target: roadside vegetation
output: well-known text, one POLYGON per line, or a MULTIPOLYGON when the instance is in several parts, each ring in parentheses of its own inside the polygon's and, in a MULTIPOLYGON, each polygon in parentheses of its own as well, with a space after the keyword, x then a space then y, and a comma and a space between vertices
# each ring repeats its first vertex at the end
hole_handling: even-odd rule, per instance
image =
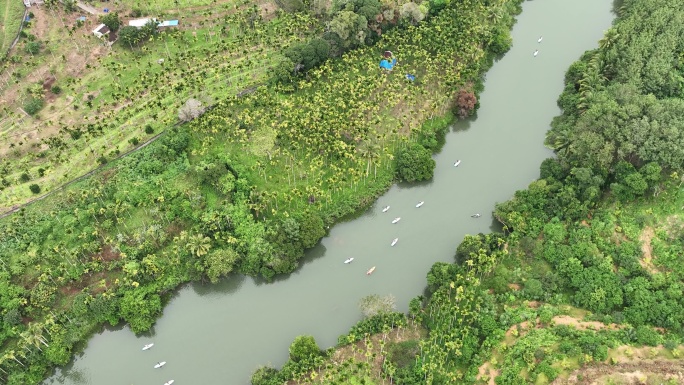
MULTIPOLYGON (((12 156, 3 158, 2 172, 6 174, 5 197, 20 196, 14 176, 34 195, 53 188, 43 178, 57 173, 63 182, 87 170, 76 165, 80 155, 103 165, 100 171, 0 220, 0 302, 2 306, 0 377, 7 384, 35 384, 45 377, 53 365, 66 365, 88 336, 104 324, 127 322, 135 333, 149 330, 176 287, 193 279, 215 282, 233 272, 269 279, 293 271, 306 248, 313 247, 326 232, 326 227, 368 205, 397 179, 420 180, 431 178, 434 162, 424 155, 439 148, 453 111, 463 117, 473 113, 482 73, 510 46, 509 32, 520 2, 482 3, 476 1, 388 3, 354 1, 313 5, 279 1, 280 10, 255 8, 252 4, 237 4, 216 20, 196 19, 197 39, 190 29, 162 33, 128 47, 117 42, 111 49, 93 44, 91 36, 76 52, 101 52, 103 60, 89 61, 68 81, 59 79, 66 67, 55 64, 55 84, 71 95, 78 114, 29 151, 13 148, 12 156), (114 161, 123 140, 135 146, 163 130, 158 140, 133 153, 114 161), (387 51, 399 61, 393 72, 377 67, 387 51), (238 96, 236 91, 259 82, 264 84, 238 96), (260 68, 254 51, 270 59, 260 68), (69 174, 52 171, 57 164, 73 171, 69 174), (94 76, 96 70, 109 74, 109 81, 94 76), (329 20, 332 30, 325 32, 321 26, 329 20), (226 19, 231 28, 220 31, 226 19), (258 68, 258 75, 253 77, 250 68, 258 68)), ((21 55, 13 70, 28 76, 31 65, 61 60, 61 45, 31 56, 21 55)), ((412 323, 400 314, 388 318, 383 315, 356 333, 359 342, 366 331, 374 332, 412 323)), ((57 5, 35 20, 70 20, 74 16, 57 5)), ((24 94, 35 98, 46 90, 43 82, 24 94)), ((36 110, 43 123, 67 118, 49 118, 36 110)), ((74 38, 63 41, 74 46, 84 41, 74 38)), ((196 8, 210 14, 216 8, 196 8)), ((306 361, 307 353, 294 356, 306 361)), ((291 373, 302 372, 295 364, 291 373)))
MULTIPOLYGON (((343 362, 330 358, 293 374, 285 369, 260 369, 252 379, 253 385, 281 385, 285 377, 291 384, 356 383, 385 384, 582 384, 683 383, 681 375, 684 331, 684 265, 684 167, 683 84, 684 67, 682 39, 683 1, 628 0, 617 3, 617 19, 595 50, 586 52, 567 72, 565 89, 558 101, 563 113, 554 120, 546 142, 557 154, 540 165, 540 178, 509 200, 496 205, 493 212, 503 227, 503 233, 468 235, 458 247, 454 264, 436 263, 427 275, 427 294, 411 300, 409 315, 400 315, 421 332, 404 340, 388 331, 364 328, 370 322, 381 322, 378 315, 363 320, 352 329, 353 339, 340 338, 338 349, 326 353, 333 358, 350 349, 358 349, 357 340, 366 340, 364 353, 343 362), (369 348, 380 340, 384 342, 378 350, 369 348)), ((382 316, 397 314, 387 310, 382 316)))

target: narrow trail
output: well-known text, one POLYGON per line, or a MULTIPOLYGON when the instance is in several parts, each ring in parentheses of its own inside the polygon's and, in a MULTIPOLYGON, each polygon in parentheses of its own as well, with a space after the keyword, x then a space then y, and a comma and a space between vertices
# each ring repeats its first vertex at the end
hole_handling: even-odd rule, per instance
POLYGON ((89 5, 83 3, 77 0, 76 5, 76 6, 84 11, 94 15, 101 15, 105 13, 97 9, 89 5))

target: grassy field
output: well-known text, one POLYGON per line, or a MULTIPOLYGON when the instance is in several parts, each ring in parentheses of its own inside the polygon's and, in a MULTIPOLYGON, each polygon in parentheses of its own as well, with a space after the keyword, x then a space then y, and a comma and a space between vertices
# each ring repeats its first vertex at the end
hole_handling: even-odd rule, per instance
POLYGON ((0 57, 3 57, 9 48, 9 47, 19 31, 19 29, 25 9, 23 2, 16 0, 4 0, 0 2, 0 57))
MULTIPOLYGON (((266 74, 282 47, 316 32, 313 19, 286 14, 274 19, 275 6, 267 2, 221 1, 208 8, 203 8, 200 2, 180 3, 193 9, 171 9, 156 17, 181 20, 178 28, 165 31, 140 47, 125 47, 119 42, 110 48, 102 45, 90 32, 99 21, 89 16, 83 25, 76 23, 77 15, 60 11, 53 13, 36 7, 35 20, 27 31, 47 48, 35 56, 24 52, 25 40, 19 43, 12 54, 22 58, 17 63, 11 64, 0 82, 2 98, 8 102, 2 107, 5 118, 0 121, 0 175, 6 188, 0 194, 0 212, 35 197, 27 186, 37 183, 44 193, 99 166, 98 160, 111 159, 143 142, 177 121, 178 108, 190 97, 200 99, 207 105, 264 81, 266 74), (46 106, 34 116, 27 116, 22 110, 31 93, 41 86, 46 106), (256 4, 258 34, 246 33, 246 19, 256 4), (54 85, 60 86, 60 94, 51 91, 54 85), (70 37, 63 40, 65 29, 70 37)), ((133 3, 129 2, 119 11, 126 24, 133 3)))

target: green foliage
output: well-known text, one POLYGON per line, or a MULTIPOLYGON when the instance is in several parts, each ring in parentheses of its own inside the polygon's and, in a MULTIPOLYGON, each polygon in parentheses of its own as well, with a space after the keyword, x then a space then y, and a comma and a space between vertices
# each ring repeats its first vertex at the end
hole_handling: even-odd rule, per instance
POLYGON ((39 185, 37 184, 31 184, 29 187, 30 191, 34 194, 39 194, 41 191, 41 189, 39 185))
POLYGON ((279 373, 277 369, 269 366, 261 366, 252 374, 251 379, 251 385, 280 385, 282 382, 278 376, 279 373))
POLYGON ((295 65, 289 68, 289 71, 301 72, 305 72, 317 66, 329 58, 330 54, 330 44, 325 40, 321 38, 315 38, 305 43, 300 43, 292 46, 284 51, 284 56, 290 60, 295 65))
POLYGON ((131 48, 136 45, 140 42, 140 37, 138 28, 131 26, 125 26, 119 31, 118 36, 120 41, 127 46, 131 48))
POLYGON ((397 156, 397 170, 399 178, 408 182, 427 180, 432 178, 436 164, 429 150, 417 143, 413 143, 408 146, 400 150, 397 156))
POLYGON ((112 31, 117 31, 122 23, 120 18, 117 12, 109 12, 111 13, 107 13, 104 15, 100 16, 100 22, 104 24, 112 31))
POLYGON ((308 211, 303 213, 299 222, 299 238, 304 248, 310 248, 316 245, 321 238, 325 235, 325 230, 322 218, 316 213, 312 211, 308 211))
POLYGON ((237 252, 230 248, 222 248, 213 250, 205 257, 204 261, 206 269, 206 275, 212 283, 217 283, 220 278, 229 274, 234 268, 236 263, 240 257, 237 252))
POLYGON ((295 338, 289 348, 289 356, 291 361, 297 362, 310 359, 317 356, 321 356, 321 351, 316 342, 313 336, 307 335, 302 335, 295 338))
POLYGON ((346 10, 338 12, 330 22, 330 30, 338 36, 344 49, 349 49, 357 47, 365 43, 368 29, 368 20, 364 17, 352 11, 346 10))
POLYGON ((30 55, 35 55, 39 53, 42 47, 42 44, 38 41, 31 41, 27 43, 26 44, 25 49, 27 53, 32 54, 30 55))
POLYGON ((505 54, 509 50, 512 45, 512 38, 509 29, 502 26, 496 29, 493 36, 488 44, 488 49, 493 55, 498 56, 505 54))
POLYGON ((29 115, 34 115, 38 113, 42 108, 44 104, 43 100, 38 98, 31 97, 24 103, 23 108, 29 115))
POLYGON ((383 313, 361 320, 351 328, 349 334, 338 336, 338 345, 342 346, 362 340, 367 335, 379 333, 387 329, 392 329, 396 327, 405 327, 407 324, 407 320, 404 314, 396 312, 390 313, 383 313))
POLYGON ((145 288, 141 287, 135 290, 129 290, 125 292, 120 302, 120 307, 121 317, 130 324, 131 329, 135 334, 149 330, 161 312, 162 308, 161 303, 161 299, 158 295, 153 293, 153 287, 145 288))

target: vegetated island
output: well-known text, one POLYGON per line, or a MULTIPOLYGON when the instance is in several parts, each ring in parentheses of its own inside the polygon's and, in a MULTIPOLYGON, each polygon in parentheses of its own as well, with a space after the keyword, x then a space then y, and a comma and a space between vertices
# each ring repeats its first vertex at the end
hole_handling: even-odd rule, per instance
POLYGON ((566 86, 558 101, 563 113, 555 119, 545 141, 557 154, 540 165, 540 178, 506 202, 495 205, 494 214, 504 228, 503 233, 467 235, 455 252, 455 264, 435 263, 427 276, 428 294, 411 300, 408 314, 396 313, 393 298, 374 295, 364 298, 359 305, 365 318, 338 339, 338 346, 321 352, 312 336, 298 336, 289 347, 289 360, 279 369, 263 365, 252 376, 252 385, 297 384, 635 384, 679 384, 683 382, 684 296, 684 124, 684 42, 677 37, 683 33, 684 1, 628 0, 616 4, 617 19, 599 42, 599 48, 585 53, 566 73, 566 86))
MULTIPOLYGON (((331 3, 328 7, 295 1, 272 4, 221 3, 219 19, 208 4, 198 4, 199 15, 188 21, 199 30, 159 31, 159 20, 178 14, 173 3, 155 3, 158 9, 127 9, 123 20, 115 8, 98 20, 119 36, 99 64, 115 76, 109 81, 99 80, 97 94, 74 77, 63 76, 61 64, 51 67, 63 88, 46 87, 42 80, 24 90, 37 115, 62 90, 79 96, 65 102, 70 110, 94 109, 82 116, 74 115, 48 140, 31 146, 32 151, 13 149, 13 159, 3 157, 3 176, 32 166, 16 179, 34 195, 45 191, 35 179, 48 176, 55 166, 79 169, 82 158, 98 158, 102 169, 0 220, 0 302, 2 306, 0 377, 6 384, 36 384, 56 365, 65 365, 100 325, 127 322, 135 333, 148 330, 162 313, 163 304, 180 284, 198 279, 215 282, 233 272, 267 279, 293 271, 306 248, 314 246, 334 222, 368 206, 396 180, 429 180, 435 167, 430 153, 440 147, 448 123, 455 114, 466 117, 475 111, 482 73, 510 47, 513 16, 520 11, 520 1, 484 2, 470 0, 390 3, 368 0, 331 3), (142 141, 140 131, 150 136, 164 130, 156 141, 116 160, 118 145, 142 141), (236 94, 229 75, 261 85, 236 94), (122 22, 142 16, 143 11, 156 14, 134 31, 122 22), (47 169, 31 162, 42 157, 53 162, 47 169), (265 67, 254 63, 256 52, 267 56, 265 67), (231 20, 231 28, 220 27, 231 20)), ((26 75, 17 64, 26 58, 27 68, 52 60, 70 62, 54 39, 37 45, 38 27, 14 48, 23 52, 18 62, 13 50, 8 59, 20 78, 26 75)), ((51 17, 73 32, 62 43, 81 50, 83 41, 63 20, 71 20, 73 2, 46 2, 46 13, 34 10, 35 26, 51 17)), ((104 35, 98 41, 108 51, 111 40, 104 35)), ((74 173, 58 171, 61 180, 70 180, 74 173)), ((66 118, 55 110, 54 123, 66 118)))

